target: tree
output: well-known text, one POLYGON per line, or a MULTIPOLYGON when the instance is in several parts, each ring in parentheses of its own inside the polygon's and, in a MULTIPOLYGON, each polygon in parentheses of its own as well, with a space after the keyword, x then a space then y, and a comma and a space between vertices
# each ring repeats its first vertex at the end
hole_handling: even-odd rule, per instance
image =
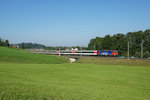
POLYGON ((96 37, 95 41, 94 45, 95 43, 95 49, 98 50, 102 50, 103 48, 102 49, 103 38, 101 37, 96 37))
POLYGON ((110 49, 114 50, 118 50, 119 55, 124 55, 125 56, 126 55, 127 47, 127 43, 126 36, 123 34, 119 33, 119 34, 114 35, 111 37, 112 41, 112 48, 110 49))
POLYGON ((9 46, 9 41, 7 40, 1 39, 0 37, 0 46, 9 46))
POLYGON ((102 49, 107 50, 111 50, 112 46, 112 40, 110 36, 111 35, 106 35, 103 40, 102 45, 102 49))
POLYGON ((130 55, 134 56, 138 54, 136 53, 140 53, 141 47, 141 43, 143 39, 143 32, 142 31, 138 31, 136 32, 130 32, 126 34, 127 40, 130 44, 130 55))
POLYGON ((97 39, 91 39, 89 44, 88 45, 88 49, 90 50, 94 50, 95 40, 97 39))
POLYGON ((4 46, 10 46, 9 43, 9 42, 10 41, 6 40, 5 39, 4 46))
POLYGON ((21 48, 24 49, 25 49, 25 43, 23 41, 21 44, 21 48))
POLYGON ((82 47, 77 46, 75 47, 79 50, 81 50, 82 47))
POLYGON ((150 29, 148 29, 144 31, 143 34, 144 45, 143 48, 144 46, 144 51, 146 51, 150 52, 150 29))
POLYGON ((0 46, 2 46, 2 39, 0 37, 0 46))

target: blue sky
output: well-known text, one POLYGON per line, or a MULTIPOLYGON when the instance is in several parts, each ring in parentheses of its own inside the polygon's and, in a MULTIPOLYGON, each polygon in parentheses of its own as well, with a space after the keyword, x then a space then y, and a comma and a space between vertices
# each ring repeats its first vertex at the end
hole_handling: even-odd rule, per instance
POLYGON ((0 0, 0 37, 4 39, 8 39, 12 43, 28 42, 39 43, 49 46, 87 46, 91 38, 94 38, 98 36, 102 37, 108 34, 112 35, 118 33, 124 33, 141 30, 150 29, 150 0, 0 0))

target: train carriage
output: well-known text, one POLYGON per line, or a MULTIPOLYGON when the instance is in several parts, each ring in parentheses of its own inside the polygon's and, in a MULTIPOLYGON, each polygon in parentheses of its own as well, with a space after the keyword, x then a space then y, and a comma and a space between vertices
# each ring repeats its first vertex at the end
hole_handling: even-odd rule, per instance
POLYGON ((67 51, 63 50, 65 51, 61 50, 58 54, 63 55, 77 55, 90 56, 94 56, 95 55, 96 56, 97 54, 97 50, 79 50, 73 51, 75 50, 71 51, 73 50, 67 51))

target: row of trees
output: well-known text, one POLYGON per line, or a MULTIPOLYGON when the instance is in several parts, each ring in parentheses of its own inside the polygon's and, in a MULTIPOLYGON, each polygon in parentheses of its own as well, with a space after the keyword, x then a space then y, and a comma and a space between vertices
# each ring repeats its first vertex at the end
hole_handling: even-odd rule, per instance
POLYGON ((23 43, 15 44, 18 45, 20 48, 25 49, 45 49, 47 47, 45 45, 34 43, 27 43, 21 42, 23 43))
POLYGON ((0 46, 10 46, 9 41, 7 40, 1 39, 0 37, 0 46))
POLYGON ((87 48, 86 47, 74 46, 70 47, 64 46, 55 46, 57 47, 51 46, 46 46, 41 44, 33 43, 27 43, 21 42, 23 43, 15 44, 16 46, 17 44, 20 48, 25 49, 40 49, 53 50, 60 50, 58 49, 63 50, 65 50, 69 48, 78 48, 78 50, 86 50, 87 48))
POLYGON ((89 45, 88 43, 88 48, 89 50, 93 49, 98 50, 118 50, 119 55, 122 56, 126 56, 127 54, 127 44, 129 41, 130 47, 129 45, 130 49, 130 54, 131 56, 140 57, 141 47, 141 42, 143 46, 144 56, 145 57, 150 57, 150 29, 148 29, 144 31, 130 32, 126 33, 128 34, 123 34, 121 33, 113 35, 114 36, 107 35, 104 37, 97 37, 93 39, 91 39, 89 45))
POLYGON ((47 46, 46 49, 49 50, 60 50, 58 49, 63 50, 74 48, 77 48, 79 50, 86 50, 88 48, 86 47, 74 46, 69 46, 71 47, 67 46, 59 46, 55 47, 51 46, 47 46))

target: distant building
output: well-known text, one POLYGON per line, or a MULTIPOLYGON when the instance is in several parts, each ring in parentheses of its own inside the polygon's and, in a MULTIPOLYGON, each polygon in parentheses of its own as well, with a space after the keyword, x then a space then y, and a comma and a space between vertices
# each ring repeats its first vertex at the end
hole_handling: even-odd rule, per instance
POLYGON ((74 51, 78 51, 78 48, 67 48, 66 51, 71 51, 69 50, 74 51))
POLYGON ((78 48, 73 49, 76 51, 78 51, 78 48))
POLYGON ((19 46, 17 45, 11 45, 11 47, 15 48, 19 48, 19 46))

